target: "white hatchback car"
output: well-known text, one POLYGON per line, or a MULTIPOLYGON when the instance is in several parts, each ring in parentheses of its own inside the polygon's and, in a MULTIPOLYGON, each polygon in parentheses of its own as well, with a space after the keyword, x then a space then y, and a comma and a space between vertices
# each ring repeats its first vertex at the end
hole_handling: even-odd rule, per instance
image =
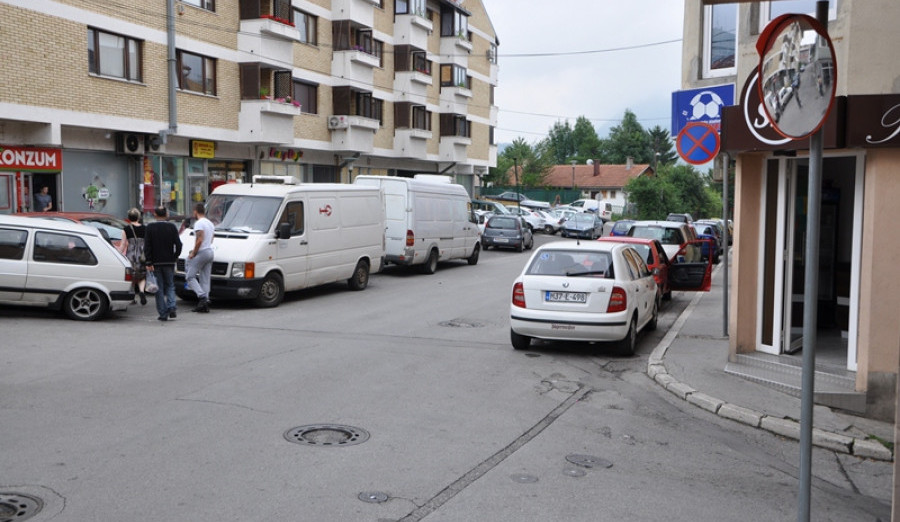
POLYGON ((125 310, 134 298, 131 264, 93 227, 35 218, 0 215, 0 304, 46 307, 63 310, 70 319, 89 321, 103 317, 110 310, 125 310))
POLYGON ((637 333, 645 328, 651 330, 656 328, 659 310, 656 281, 641 256, 628 244, 585 241, 576 243, 566 241, 549 243, 539 248, 533 255, 513 285, 510 311, 511 343, 516 350, 528 349, 532 339, 572 341, 617 341, 619 352, 629 355, 634 354, 637 333))

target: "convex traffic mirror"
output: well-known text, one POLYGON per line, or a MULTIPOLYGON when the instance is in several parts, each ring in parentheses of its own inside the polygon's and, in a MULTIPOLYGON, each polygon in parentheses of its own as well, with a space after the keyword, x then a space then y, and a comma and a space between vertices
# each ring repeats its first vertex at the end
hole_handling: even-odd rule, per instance
POLYGON ((777 18, 768 25, 760 36, 757 46, 760 56, 758 85, 763 106, 773 128, 787 138, 798 139, 810 136, 823 125, 833 105, 836 86, 836 73, 834 48, 825 28, 815 19, 806 15, 789 14, 777 18))

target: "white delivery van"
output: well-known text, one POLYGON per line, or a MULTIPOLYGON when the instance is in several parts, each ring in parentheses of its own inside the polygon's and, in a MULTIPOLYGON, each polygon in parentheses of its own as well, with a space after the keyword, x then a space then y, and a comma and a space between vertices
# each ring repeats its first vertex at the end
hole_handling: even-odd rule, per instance
MULTIPOLYGON (((384 222, 382 193, 378 188, 343 184, 300 184, 292 177, 254 176, 253 183, 221 185, 208 197, 205 216, 215 224, 214 251, 210 294, 212 299, 251 299, 260 307, 275 307, 282 301, 285 292, 345 280, 354 291, 367 287, 369 275, 380 271, 384 254, 384 222)), ((186 229, 181 236, 184 247, 175 272, 176 290, 181 298, 194 295, 184 288, 186 257, 195 242, 193 229, 186 229)))
POLYGON ((386 231, 385 262, 399 265, 415 266, 425 273, 435 273, 439 260, 466 259, 471 266, 477 263, 480 251, 480 232, 471 207, 471 199, 463 186, 436 179, 432 176, 411 178, 361 175, 354 180, 357 186, 379 187, 384 191, 386 231))
POLYGON ((569 206, 581 211, 594 213, 604 221, 604 223, 610 220, 612 216, 612 207, 611 203, 603 200, 595 199, 579 199, 569 204, 569 206))

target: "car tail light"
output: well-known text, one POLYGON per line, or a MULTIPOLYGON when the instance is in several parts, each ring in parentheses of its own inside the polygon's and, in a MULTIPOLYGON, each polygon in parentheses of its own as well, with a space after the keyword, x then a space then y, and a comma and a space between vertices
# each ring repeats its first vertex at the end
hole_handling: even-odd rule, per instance
POLYGON ((134 272, 132 268, 126 268, 125 271, 125 275, 124 280, 127 282, 132 282, 133 278, 134 272))
POLYGON ((527 308, 525 300, 524 288, 522 283, 520 282, 514 284, 512 298, 512 305, 523 308, 527 308))
POLYGON ((413 247, 414 245, 415 240, 414 233, 412 230, 407 230, 406 241, 406 246, 409 247, 413 247))
POLYGON ((623 288, 616 286, 612 290, 608 306, 607 313, 619 312, 627 310, 627 296, 623 288))

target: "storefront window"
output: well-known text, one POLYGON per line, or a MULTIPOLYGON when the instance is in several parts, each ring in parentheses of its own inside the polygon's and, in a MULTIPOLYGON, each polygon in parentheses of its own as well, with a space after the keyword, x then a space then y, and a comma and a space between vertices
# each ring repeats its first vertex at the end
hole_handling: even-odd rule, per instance
POLYGON ((309 165, 293 163, 277 162, 262 162, 260 165, 260 174, 272 176, 289 176, 293 177, 302 183, 307 183, 311 182, 311 176, 309 173, 311 170, 309 165))
POLYGON ((228 160, 211 160, 207 162, 209 186, 210 193, 217 187, 226 183, 241 183, 250 181, 249 176, 249 162, 228 160))

